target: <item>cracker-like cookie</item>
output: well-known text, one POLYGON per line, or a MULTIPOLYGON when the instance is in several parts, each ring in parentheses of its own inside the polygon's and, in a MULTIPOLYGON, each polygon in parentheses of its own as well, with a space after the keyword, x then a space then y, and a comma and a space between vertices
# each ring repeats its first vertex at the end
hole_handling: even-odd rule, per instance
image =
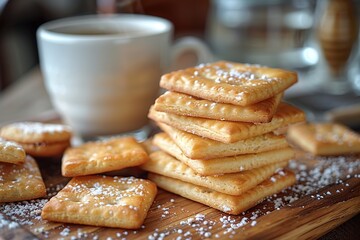
POLYGON ((360 135, 354 132, 348 128, 340 124, 330 123, 310 123, 306 124, 300 124, 289 127, 288 134, 289 139, 293 142, 298 145, 306 151, 310 152, 316 155, 336 155, 356 153, 360 153, 360 135))
POLYGON ((268 165, 258 168, 246 171, 235 173, 212 176, 203 176, 197 173, 185 164, 177 160, 163 151, 160 151, 150 154, 150 160, 141 166, 145 170, 154 173, 173 178, 186 182, 205 187, 213 190, 231 195, 239 195, 254 187, 274 174, 278 169, 286 166, 287 162, 282 162, 268 165))
POLYGON ((160 82, 161 87, 172 91, 179 92, 216 102, 228 103, 236 105, 245 106, 256 103, 274 96, 284 91, 292 85, 297 82, 297 73, 280 69, 264 67, 257 65, 242 64, 223 61, 213 63, 204 64, 194 67, 169 73, 162 76, 160 82))
POLYGON ((243 107, 237 105, 212 102, 208 100, 196 98, 185 94, 167 91, 167 92, 157 98, 153 108, 157 111, 164 112, 193 117, 199 117, 219 120, 234 121, 258 123, 271 121, 272 118, 282 98, 282 94, 278 94, 275 96, 255 104, 243 107))
POLYGON ((162 123, 158 123, 159 127, 171 137, 171 138, 188 158, 197 159, 211 159, 253 153, 263 152, 288 147, 288 145, 285 136, 269 133, 262 135, 231 143, 223 143, 211 139, 205 138, 174 128, 162 123))
POLYGON ((25 151, 22 146, 16 143, 11 141, 7 141, 1 138, 0 139, 0 162, 4 162, 16 164, 21 164, 25 162, 26 155, 25 151))
POLYGON ((194 159, 188 158, 174 142, 166 133, 159 133, 154 136, 153 143, 157 146, 162 150, 173 156, 187 165, 199 174, 204 175, 213 175, 231 173, 248 170, 255 168, 261 167, 267 165, 289 160, 294 157, 295 153, 293 149, 289 147, 285 148, 252 154, 246 154, 234 156, 220 158, 201 160, 203 159, 194 159))
POLYGON ((35 157, 47 157, 59 155, 63 153, 66 148, 70 146, 70 142, 72 134, 71 130, 68 126, 60 124, 55 124, 35 122, 17 122, 5 126, 1 128, 0 133, 1 137, 7 140, 16 142, 23 146, 27 154, 31 155, 35 157))
POLYGON ((94 142, 88 142, 80 146, 67 149, 62 159, 62 175, 68 177, 81 176, 106 172, 113 171, 135 166, 141 165, 149 159, 148 155, 140 143, 139 143, 132 137, 121 137, 117 138, 111 138, 107 140, 94 142))
POLYGON ((140 228, 143 223, 149 209, 152 204, 157 192, 156 185, 148 180, 140 179, 132 177, 116 177, 91 175, 91 176, 75 177, 55 196, 46 203, 42 210, 41 216, 44 219, 52 221, 78 224, 82 224, 98 226, 134 229, 140 228))
POLYGON ((266 180, 243 194, 237 196, 221 193, 207 188, 164 176, 152 173, 147 177, 157 184, 161 188, 167 191, 177 194, 181 196, 203 204, 227 213, 236 215, 260 203, 266 197, 281 191, 281 190, 294 184, 296 180, 295 178, 295 174, 289 171, 284 170, 272 176, 270 179, 266 180))
POLYGON ((181 130, 203 137, 208 138, 225 143, 232 143, 267 133, 294 123, 305 121, 305 115, 303 111, 286 103, 281 103, 278 108, 271 122, 267 123, 255 123, 237 122, 225 121, 177 115, 170 113, 156 111, 152 106, 148 115, 153 121, 161 122, 181 130))
POLYGON ((30 200, 46 196, 46 189, 39 169, 34 159, 30 156, 26 156, 25 162, 22 164, 0 163, 0 202, 13 202, 26 200, 30 200))

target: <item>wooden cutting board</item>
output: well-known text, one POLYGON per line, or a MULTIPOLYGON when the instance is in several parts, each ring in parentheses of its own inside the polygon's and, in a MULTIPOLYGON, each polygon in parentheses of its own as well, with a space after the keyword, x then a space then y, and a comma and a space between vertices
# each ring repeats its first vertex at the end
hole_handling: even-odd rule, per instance
MULTIPOLYGON (((297 173, 298 182, 295 186, 265 200, 255 207, 237 216, 229 215, 203 205, 170 193, 160 190, 142 228, 136 231, 128 230, 56 223, 42 220, 40 216, 41 209, 47 199, 5 204, 0 205, 0 239, 141 239, 204 239, 208 238, 217 239, 273 239, 277 238, 288 239, 311 239, 318 238, 346 221, 360 212, 360 156, 317 158, 298 152, 296 159, 289 166, 297 173)), ((37 159, 48 190, 48 199, 64 186, 69 179, 61 176, 60 169, 60 159, 37 159)), ((139 171, 132 171, 133 174, 139 174, 139 171)))

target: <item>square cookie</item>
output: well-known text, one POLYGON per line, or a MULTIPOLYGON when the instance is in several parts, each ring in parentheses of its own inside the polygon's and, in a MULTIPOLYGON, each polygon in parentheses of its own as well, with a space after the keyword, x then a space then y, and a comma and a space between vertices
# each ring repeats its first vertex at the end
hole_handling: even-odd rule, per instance
POLYGON ((360 153, 360 135, 356 133, 348 128, 342 125, 333 123, 308 123, 306 124, 300 124, 291 126, 288 130, 288 136, 291 141, 302 148, 304 150, 316 155, 340 155, 345 154, 360 153))
POLYGON ((60 124, 55 124, 36 122, 15 122, 2 127, 0 130, 0 137, 1 137, 7 140, 16 142, 22 146, 26 152, 26 153, 35 157, 48 157, 57 156, 63 153, 66 148, 70 146, 70 141, 72 136, 72 132, 69 126, 64 125, 60 124))
POLYGON ((156 195, 157 191, 156 185, 148 180, 140 179, 132 177, 116 177, 92 175, 73 178, 60 192, 46 203, 42 210, 41 214, 42 218, 50 221, 108 227, 132 229, 140 228, 144 221, 156 195))
POLYGON ((211 139, 205 138, 174 128, 162 123, 158 123, 159 127, 170 136, 170 137, 188 158, 197 159, 210 159, 233 156, 245 154, 263 152, 288 147, 288 143, 284 135, 277 135, 270 133, 242 140, 232 143, 223 143, 211 139))
POLYGON ((295 174, 291 171, 281 170, 270 178, 264 181, 255 187, 240 195, 235 196, 222 193, 200 186, 172 178, 152 173, 149 174, 149 179, 156 183, 159 187, 165 190, 179 195, 183 197, 203 204, 229 214, 237 215, 244 211, 253 207, 265 199, 266 197, 279 192, 284 189, 292 185, 296 182, 295 174))
POLYGON ((120 137, 118 138, 112 138, 107 140, 94 142, 88 142, 80 146, 67 149, 62 159, 62 175, 68 177, 81 176, 101 173, 118 170, 126 168, 140 165, 147 161, 149 158, 147 153, 140 143, 139 143, 132 137, 120 137))
POLYGON ((160 82, 160 86, 171 91, 179 92, 216 102, 227 103, 243 106, 247 106, 264 100, 274 96, 284 91, 292 85, 297 82, 297 73, 295 72, 279 69, 265 67, 257 65, 243 64, 224 61, 220 61, 214 63, 202 64, 198 66, 169 73, 162 76, 160 82))
POLYGON ((203 137, 208 138, 225 143, 231 143, 268 133, 280 128, 283 128, 291 124, 305 121, 305 115, 303 111, 295 107, 285 103, 280 103, 276 113, 273 117, 271 122, 265 123, 255 123, 241 122, 225 121, 210 119, 196 117, 192 117, 157 111, 152 106, 148 115, 152 120, 164 123, 178 129, 203 137))
POLYGON ((46 188, 41 175, 40 171, 36 162, 31 156, 26 156, 25 162, 22 164, 0 163, 0 202, 13 202, 26 200, 30 200, 46 196, 46 188))
POLYGON ((156 99, 154 106, 155 111, 164 112, 187 116, 229 121, 249 122, 258 123, 270 122, 277 109, 278 106, 282 98, 282 93, 257 103, 245 107, 231 104, 218 103, 203 99, 201 99, 188 95, 180 93, 168 91, 156 99))
POLYGON ((182 162, 186 164, 196 172, 202 175, 208 176, 209 175, 219 175, 229 173, 234 173, 252 169, 261 167, 270 164, 278 163, 283 161, 287 161, 286 162, 295 156, 295 153, 293 149, 289 147, 257 153, 251 154, 243 154, 239 155, 220 158, 208 159, 193 159, 186 157, 179 147, 175 143, 167 134, 162 132, 154 136, 153 143, 165 152, 171 155, 182 162))

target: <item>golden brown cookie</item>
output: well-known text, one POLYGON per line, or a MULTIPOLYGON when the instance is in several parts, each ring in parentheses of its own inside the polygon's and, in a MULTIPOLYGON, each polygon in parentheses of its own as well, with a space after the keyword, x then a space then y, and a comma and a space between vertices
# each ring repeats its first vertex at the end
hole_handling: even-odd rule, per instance
POLYGON ((0 162, 4 162, 16 164, 21 164, 25 162, 26 155, 25 151, 22 146, 16 143, 11 141, 7 141, 1 138, 0 139, 0 162))
POLYGON ((88 142, 80 146, 67 149, 62 160, 62 175, 68 177, 81 176, 119 170, 129 167, 137 166, 142 164, 148 160, 148 155, 140 143, 139 143, 132 137, 121 137, 117 138, 111 138, 107 140, 94 142, 88 142))
POLYGON ((131 177, 119 177, 101 176, 93 175, 93 176, 74 177, 60 192, 46 203, 41 214, 42 218, 51 221, 109 227, 133 229, 140 228, 143 223, 149 209, 152 204, 157 192, 156 185, 150 181, 131 177))
POLYGON ((161 188, 167 191, 177 194, 181 196, 203 204, 227 213, 236 215, 260 203, 266 197, 279 192, 284 189, 294 184, 296 180, 295 178, 295 174, 289 171, 281 171, 277 174, 273 175, 270 179, 266 180, 243 194, 237 196, 221 193, 208 188, 196 185, 172 178, 152 173, 149 174, 148 178, 157 184, 161 188))
POLYGON ((148 116, 155 121, 164 123, 178 129, 203 137, 208 138, 225 143, 231 143, 268 133, 291 124, 305 121, 305 115, 303 111, 295 107, 285 103, 281 103, 278 108, 271 122, 267 123, 253 123, 237 122, 225 121, 178 115, 174 114, 156 111, 153 106, 150 110, 148 116))
POLYGON ((171 91, 179 92, 216 102, 227 103, 243 106, 247 106, 264 100, 283 92, 292 85, 297 82, 297 76, 296 72, 279 69, 264 67, 257 65, 242 64, 238 63, 223 61, 213 63, 203 64, 198 66, 177 71, 166 74, 161 77, 160 86, 171 91))
POLYGON ((17 122, 5 126, 1 128, 0 132, 0 136, 5 139, 11 141, 17 142, 25 149, 26 153, 35 157, 49 157, 59 155, 63 153, 68 146, 69 148, 72 134, 71 130, 68 126, 60 124, 54 124, 35 122, 17 122))
POLYGON ((231 104, 218 103, 203 99, 201 99, 181 93, 173 92, 168 91, 156 99, 154 106, 154 109, 157 111, 170 113, 180 115, 213 119, 220 120, 259 123, 270 122, 282 98, 282 93, 262 101, 245 107, 231 104))
POLYGON ((293 142, 302 148, 306 151, 310 152, 316 155, 336 155, 356 153, 360 153, 360 135, 356 133, 348 128, 340 124, 330 123, 310 123, 306 124, 300 124, 289 127, 288 136, 291 140, 293 142))
POLYGON ((262 167, 236 173, 218 175, 214 176, 203 176, 197 173, 185 164, 179 161, 166 153, 162 151, 151 153, 150 160, 141 166, 144 170, 161 175, 177 179, 182 181, 209 188, 218 192, 225 193, 231 195, 240 195, 259 184, 263 181, 271 177, 277 170, 286 166, 288 162, 284 161, 279 163, 271 164, 262 167))
POLYGON ((18 201, 29 200, 38 198, 46 196, 46 189, 37 164, 34 159, 30 156, 26 156, 26 161, 22 164, 0 163, 0 202, 13 202, 18 201))
POLYGON ((286 140, 285 136, 279 135, 275 135, 271 133, 266 134, 231 143, 223 143, 211 139, 205 138, 186 132, 174 128, 162 123, 158 123, 159 127, 170 136, 170 137, 188 158, 197 159, 211 159, 253 153, 263 152, 288 147, 288 143, 286 140))
POLYGON ((213 175, 220 174, 233 173, 252 169, 261 167, 266 165, 280 162, 287 161, 294 157, 295 153, 293 149, 289 147, 257 153, 251 154, 245 154, 227 157, 210 159, 194 159, 188 158, 174 142, 166 133, 159 133, 154 136, 153 143, 165 152, 173 156, 187 165, 199 174, 204 175, 213 175))

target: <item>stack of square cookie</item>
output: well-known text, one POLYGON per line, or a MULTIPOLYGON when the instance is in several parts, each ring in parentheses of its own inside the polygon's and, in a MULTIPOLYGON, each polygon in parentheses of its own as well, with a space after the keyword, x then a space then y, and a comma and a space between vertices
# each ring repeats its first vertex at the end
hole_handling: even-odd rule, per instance
POLYGON ((149 179, 153 180, 159 187, 182 196, 231 214, 238 214, 255 205, 267 196, 280 191, 296 182, 293 173, 284 169, 294 154, 283 135, 273 134, 291 124, 304 121, 305 117, 304 112, 281 101, 284 91, 297 81, 297 73, 253 65, 221 61, 202 65, 162 75, 160 86, 169 90, 159 97, 149 111, 149 118, 155 121, 163 131, 155 136, 153 141, 161 150, 150 155, 150 160, 141 167, 149 172, 149 179))

